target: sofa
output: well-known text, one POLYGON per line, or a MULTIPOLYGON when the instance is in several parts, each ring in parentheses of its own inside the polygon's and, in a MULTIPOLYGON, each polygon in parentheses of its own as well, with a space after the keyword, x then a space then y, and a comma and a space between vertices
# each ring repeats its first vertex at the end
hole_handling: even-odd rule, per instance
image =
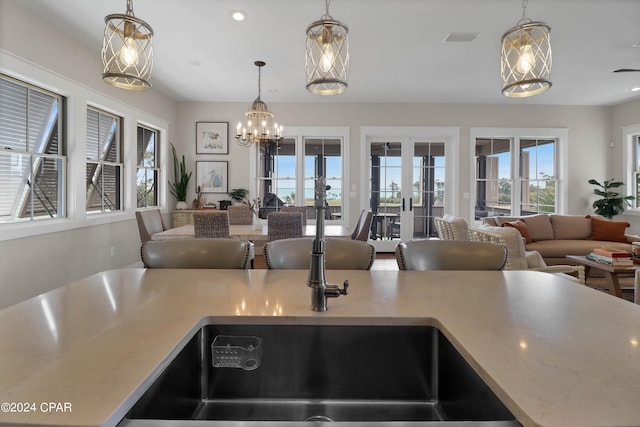
POLYGON ((503 216, 483 218, 483 228, 490 230, 499 227, 512 227, 519 231, 522 236, 527 251, 537 251, 543 258, 547 265, 567 264, 566 255, 586 255, 597 247, 604 247, 631 252, 632 248, 631 242, 640 241, 640 236, 634 236, 626 234, 629 223, 621 221, 611 221, 595 215, 574 215, 536 214, 536 215, 513 217, 503 216))

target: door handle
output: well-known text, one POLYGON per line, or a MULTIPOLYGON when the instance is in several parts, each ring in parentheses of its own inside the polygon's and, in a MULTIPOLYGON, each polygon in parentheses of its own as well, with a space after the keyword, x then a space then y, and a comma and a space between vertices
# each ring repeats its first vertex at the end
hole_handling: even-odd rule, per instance
POLYGON ((402 210, 404 213, 405 209, 405 199, 403 196, 402 201, 402 210))
POLYGON ((413 199, 414 198, 410 197, 409 202, 409 207, 410 205, 409 210, 412 211, 413 209, 413 199))

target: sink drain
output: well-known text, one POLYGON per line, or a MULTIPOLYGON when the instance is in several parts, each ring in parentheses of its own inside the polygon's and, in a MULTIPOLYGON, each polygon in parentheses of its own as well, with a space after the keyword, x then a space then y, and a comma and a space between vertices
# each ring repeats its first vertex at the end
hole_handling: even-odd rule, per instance
POLYGON ((315 416, 308 417, 308 418, 303 421, 307 422, 333 422, 335 421, 326 416, 320 415, 313 415, 315 416))

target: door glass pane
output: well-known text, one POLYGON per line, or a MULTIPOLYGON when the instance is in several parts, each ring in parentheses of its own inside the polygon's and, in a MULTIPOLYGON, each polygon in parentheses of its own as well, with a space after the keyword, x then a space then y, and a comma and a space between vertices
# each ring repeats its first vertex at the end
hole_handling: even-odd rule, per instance
POLYGON ((400 225, 399 218, 402 199, 401 176, 402 151, 400 142, 371 142, 370 167, 370 206, 374 216, 372 230, 372 239, 400 239, 400 225))
POLYGON ((434 216, 440 217, 444 216, 444 194, 445 184, 444 179, 445 173, 444 143, 430 142, 415 142, 412 169, 412 178, 413 238, 426 238, 438 236, 432 220, 434 216))
MULTIPOLYGON (((305 206, 314 206, 314 198, 315 178, 320 177, 325 177, 326 183, 331 188, 326 192, 327 204, 327 209, 325 215, 325 219, 340 219, 342 214, 343 199, 342 182, 342 155, 341 151, 342 143, 341 139, 335 138, 305 138, 304 143, 304 184, 305 206)), ((315 218, 315 210, 308 209, 309 214, 309 218, 315 218)))
POLYGON ((258 196, 262 202, 262 207, 260 210, 260 217, 265 219, 269 212, 277 211, 281 207, 285 205, 295 205, 297 193, 296 192, 296 140, 292 138, 286 138, 279 143, 261 143, 258 147, 258 196))
POLYGON ((511 215, 511 189, 512 183, 510 171, 511 158, 510 153, 511 139, 488 139, 478 138, 476 142, 476 190, 475 219, 491 216, 511 215))
POLYGON ((522 179, 521 196, 521 215, 527 215, 544 212, 549 213, 555 212, 555 191, 556 183, 554 174, 555 166, 555 140, 547 140, 521 139, 520 144, 520 178, 522 179))

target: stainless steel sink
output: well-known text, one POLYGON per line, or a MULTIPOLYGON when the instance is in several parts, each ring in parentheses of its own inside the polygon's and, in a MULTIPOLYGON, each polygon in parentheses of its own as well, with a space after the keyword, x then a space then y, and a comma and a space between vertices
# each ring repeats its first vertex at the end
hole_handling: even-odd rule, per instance
POLYGON ((307 421, 326 422, 349 422, 350 426, 377 424, 401 425, 494 426, 519 426, 514 417, 436 327, 423 326, 327 326, 273 325, 210 325, 202 328, 188 343, 129 412, 119 426, 133 427, 144 425, 164 426, 185 425, 186 420, 199 420, 198 425, 211 426, 229 425, 230 420, 241 426, 293 425, 307 421))

